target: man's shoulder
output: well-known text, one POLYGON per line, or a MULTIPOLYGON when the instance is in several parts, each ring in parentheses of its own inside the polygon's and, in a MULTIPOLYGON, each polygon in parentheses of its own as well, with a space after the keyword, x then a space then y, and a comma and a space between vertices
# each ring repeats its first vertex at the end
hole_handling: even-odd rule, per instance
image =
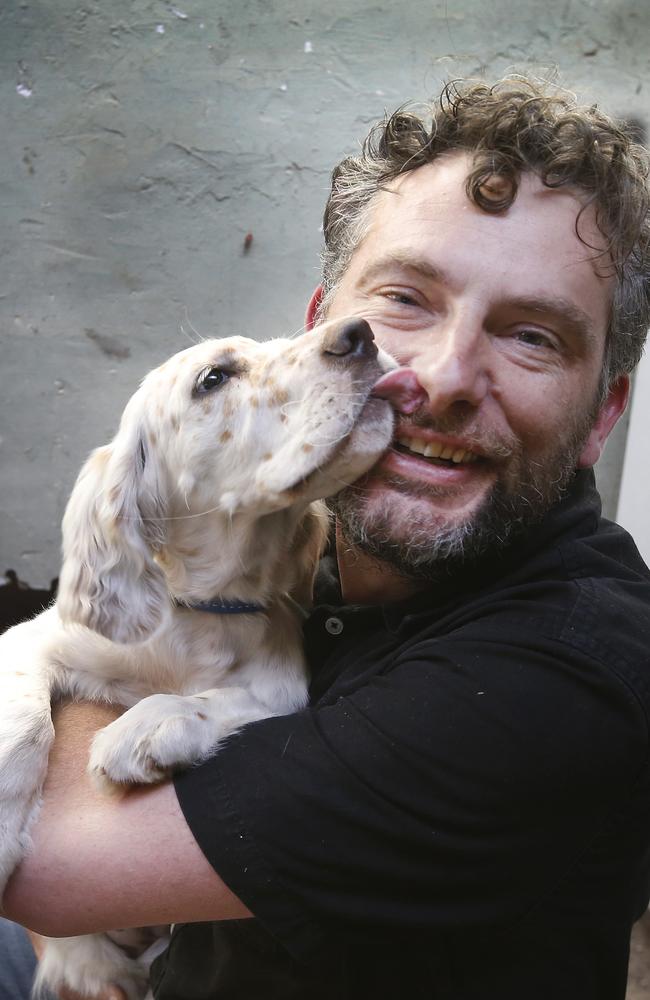
POLYGON ((458 644, 479 641, 518 648, 531 654, 541 651, 555 657, 586 657, 620 672, 647 689, 650 704, 650 574, 628 533, 613 523, 599 519, 595 531, 560 537, 513 565, 508 571, 483 580, 481 585, 468 588, 437 609, 421 608, 412 618, 411 638, 421 643, 452 642, 458 644))

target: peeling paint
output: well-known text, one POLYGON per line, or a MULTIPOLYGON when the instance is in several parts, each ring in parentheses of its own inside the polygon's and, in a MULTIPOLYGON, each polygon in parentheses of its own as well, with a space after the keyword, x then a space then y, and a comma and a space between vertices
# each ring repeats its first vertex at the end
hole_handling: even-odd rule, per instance
POLYGON ((124 344, 114 337, 100 333, 92 328, 84 328, 84 335, 96 345, 106 356, 121 359, 125 359, 131 357, 131 352, 130 347, 124 344))

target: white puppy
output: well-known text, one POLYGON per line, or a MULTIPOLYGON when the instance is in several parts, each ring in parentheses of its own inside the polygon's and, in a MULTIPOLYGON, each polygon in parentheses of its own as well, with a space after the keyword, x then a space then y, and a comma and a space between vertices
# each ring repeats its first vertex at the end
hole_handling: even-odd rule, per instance
MULTIPOLYGON (((307 702, 307 688, 297 604, 307 597, 326 530, 324 514, 315 499, 333 494, 368 470, 391 441, 392 417, 388 403, 370 394, 376 380, 395 365, 376 349, 368 323, 355 319, 321 327, 294 340, 259 343, 241 338, 207 341, 177 354, 146 377, 126 408, 115 440, 92 453, 76 483, 63 522, 63 564, 58 602, 37 618, 10 630, 0 640, 0 891, 28 846, 28 831, 39 804, 53 732, 50 711, 51 698, 97 699, 128 707, 128 711, 94 738, 89 771, 105 787, 158 780, 215 752, 220 742, 250 721, 300 710, 307 702)), ((54 989, 63 984, 91 997, 112 980, 135 999, 145 991, 142 967, 103 934, 49 942, 39 978, 54 989)))

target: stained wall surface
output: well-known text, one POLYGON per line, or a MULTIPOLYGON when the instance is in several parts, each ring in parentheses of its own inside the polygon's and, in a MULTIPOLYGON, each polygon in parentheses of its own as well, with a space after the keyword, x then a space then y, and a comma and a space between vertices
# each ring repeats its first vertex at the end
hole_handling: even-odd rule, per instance
MULTIPOLYGON (((111 436, 124 403, 148 368, 199 337, 240 333, 262 339, 299 330, 306 302, 318 278, 319 229, 330 169, 343 154, 354 150, 372 120, 403 102, 436 94, 443 79, 468 75, 492 78, 512 69, 554 74, 587 101, 597 101, 614 113, 647 120, 650 79, 650 10, 646 0, 493 0, 379 2, 340 0, 178 0, 178 7, 155 0, 4 0, 0 8, 0 329, 1 347, 0 438, 0 570, 10 566, 33 585, 45 584, 59 569, 59 521, 76 472, 88 451, 111 436)), ((599 473, 608 509, 614 510, 624 439, 622 426, 599 473)))

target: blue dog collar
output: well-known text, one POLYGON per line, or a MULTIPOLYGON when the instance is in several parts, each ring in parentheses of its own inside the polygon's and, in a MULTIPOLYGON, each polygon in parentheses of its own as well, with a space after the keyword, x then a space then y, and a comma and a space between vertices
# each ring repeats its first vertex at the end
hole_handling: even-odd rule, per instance
POLYGON ((177 601, 177 606, 184 608, 218 614, 247 614, 261 612, 266 610, 264 605, 236 600, 232 600, 216 598, 211 600, 189 603, 177 601))

